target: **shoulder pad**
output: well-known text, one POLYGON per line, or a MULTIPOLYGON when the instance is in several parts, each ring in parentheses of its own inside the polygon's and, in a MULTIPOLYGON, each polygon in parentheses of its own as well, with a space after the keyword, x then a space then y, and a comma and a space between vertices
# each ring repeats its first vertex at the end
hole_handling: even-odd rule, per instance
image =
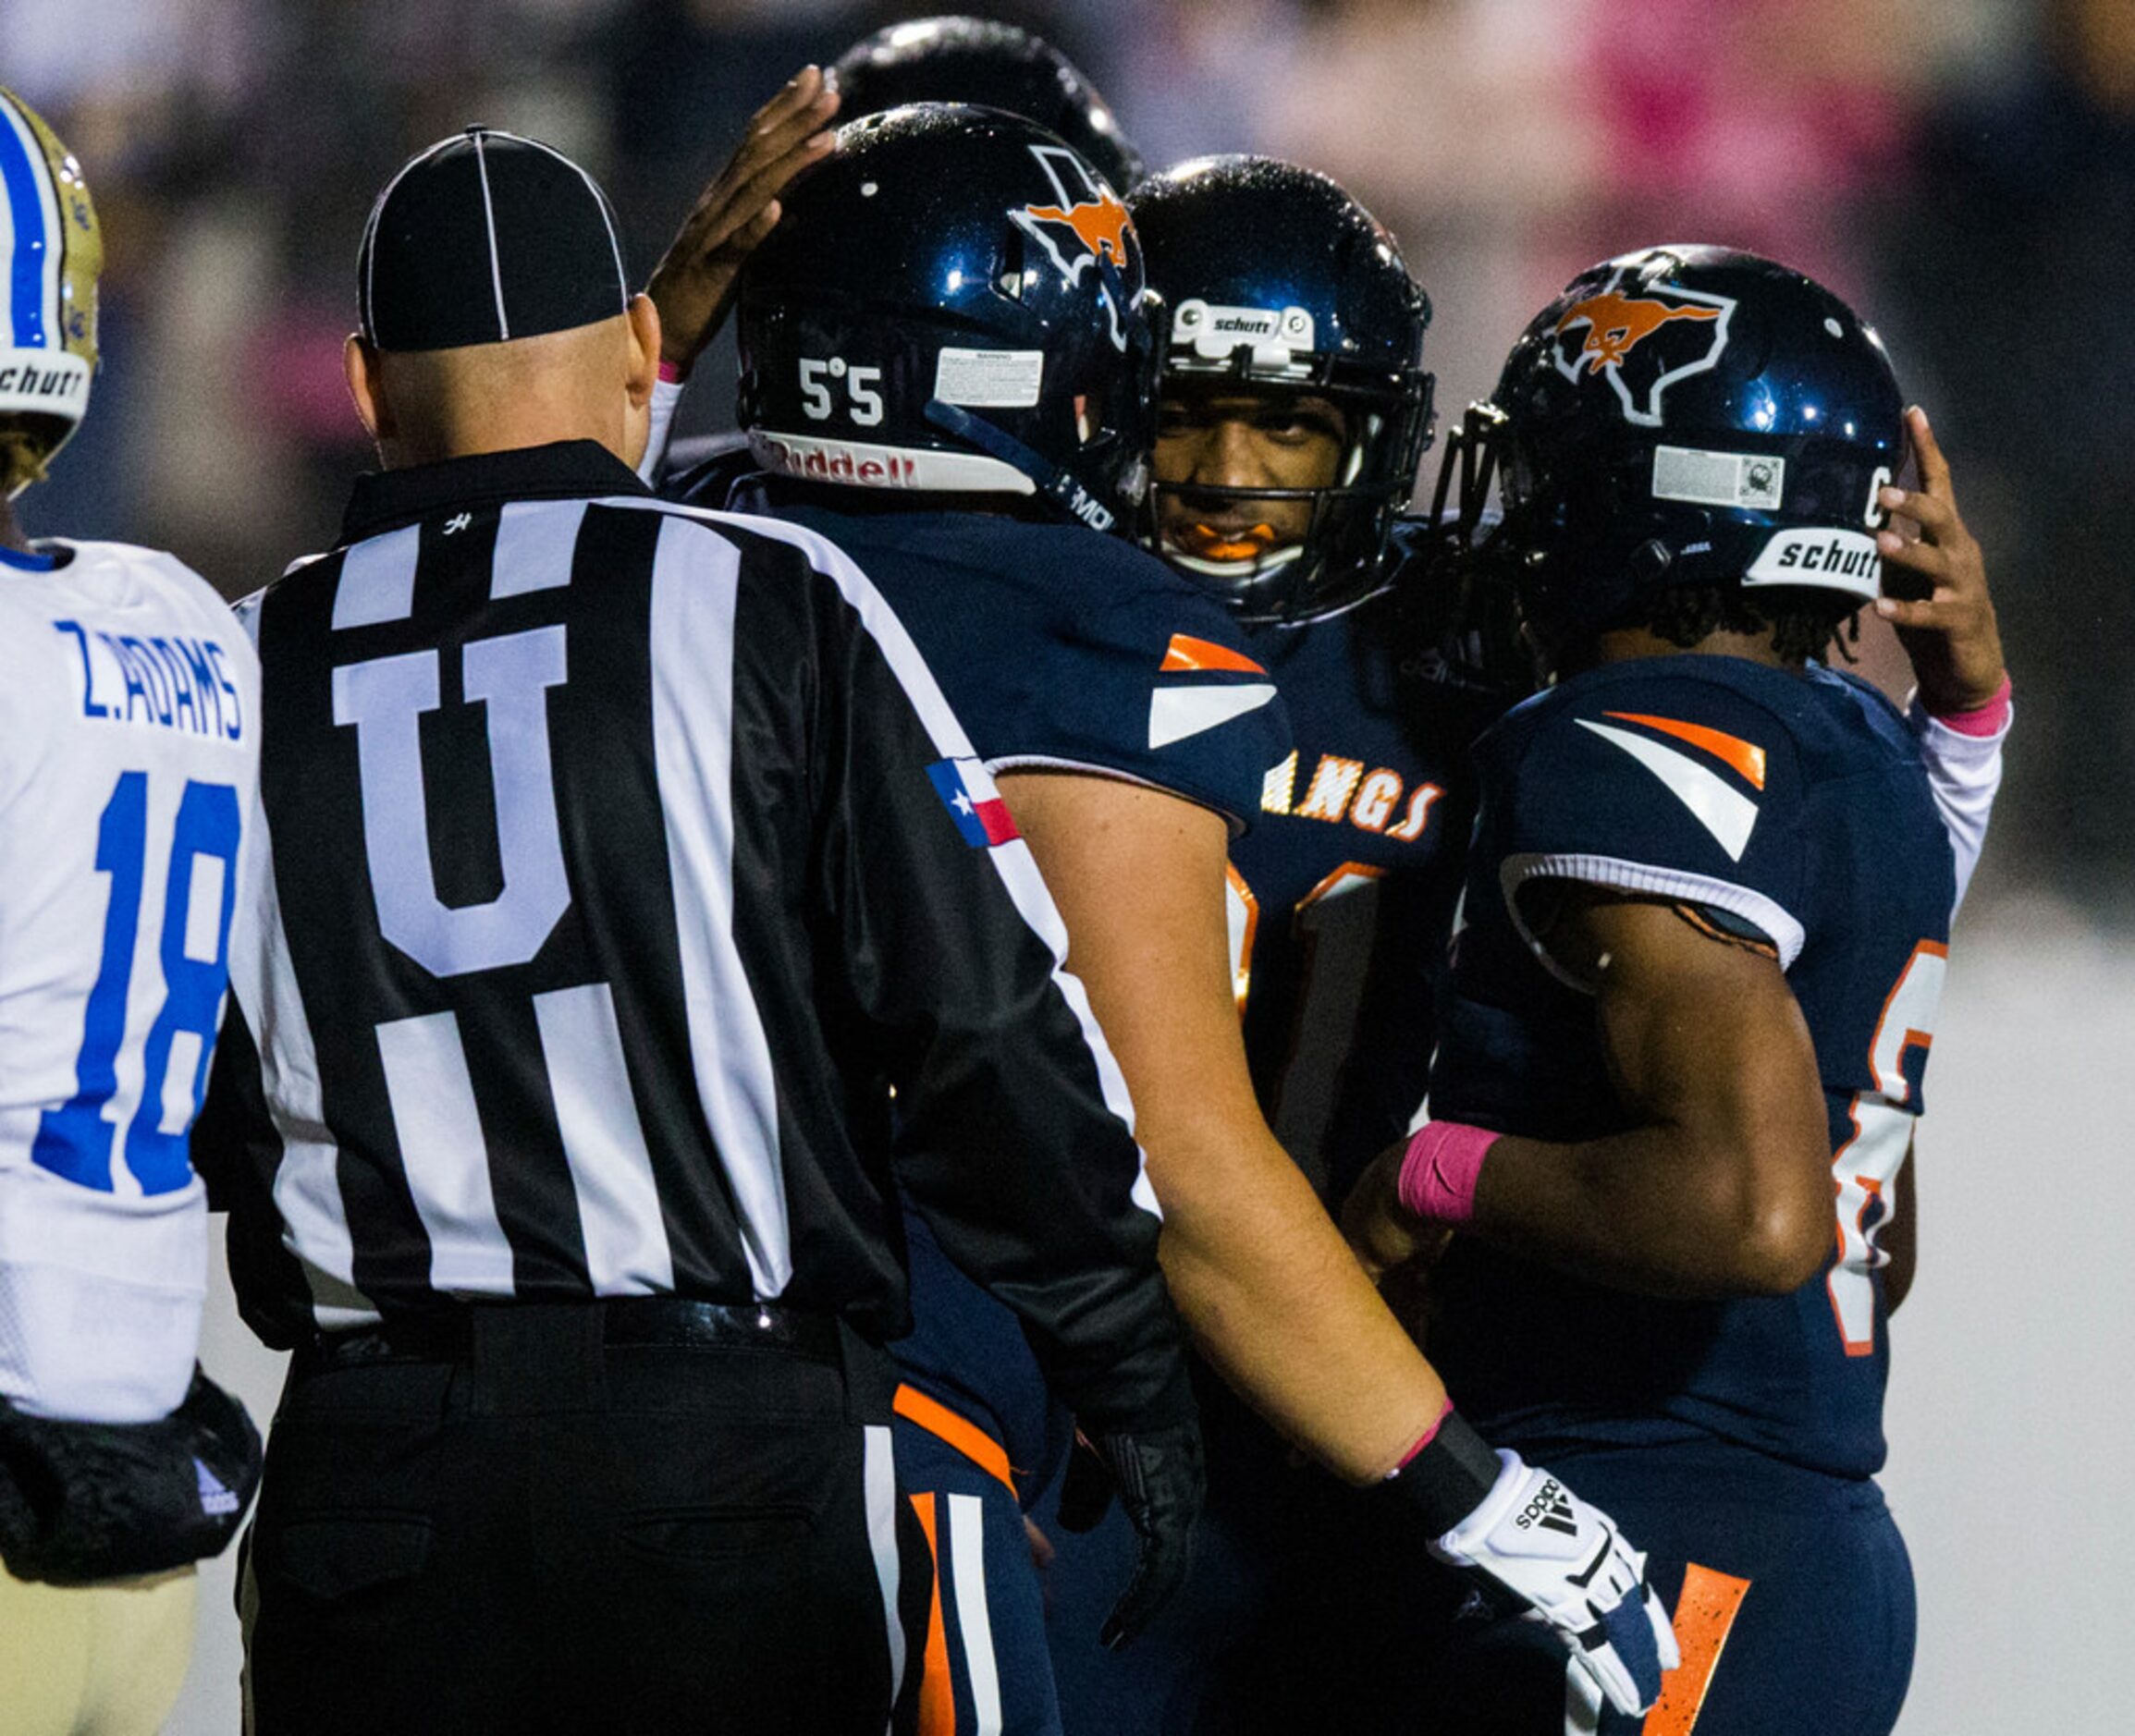
POLYGON ((1697 899, 1747 918, 1779 943, 1783 960, 1790 962, 1803 937, 1798 915, 1807 873, 1801 757, 1791 727, 1761 696, 1719 671, 1675 666, 1719 660, 1659 659, 1590 671, 1522 706, 1489 739, 1485 785, 1497 807, 1500 874, 1509 895, 1517 879, 1554 874, 1638 892, 1697 899))

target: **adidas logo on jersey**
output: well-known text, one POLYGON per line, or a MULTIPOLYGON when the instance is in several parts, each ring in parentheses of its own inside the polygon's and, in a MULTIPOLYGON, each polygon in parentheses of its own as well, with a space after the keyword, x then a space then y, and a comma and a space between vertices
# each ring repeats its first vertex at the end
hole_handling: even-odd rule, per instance
POLYGON ((227 1515, 236 1513, 241 1505, 238 1495, 227 1487, 203 1461, 195 1458, 199 1500, 202 1513, 208 1515, 227 1515))
POLYGON ((1577 1529, 1575 1514, 1568 1493, 1559 1482, 1552 1478, 1545 1482, 1515 1520, 1515 1528, 1525 1531, 1536 1526, 1575 1536, 1577 1529))

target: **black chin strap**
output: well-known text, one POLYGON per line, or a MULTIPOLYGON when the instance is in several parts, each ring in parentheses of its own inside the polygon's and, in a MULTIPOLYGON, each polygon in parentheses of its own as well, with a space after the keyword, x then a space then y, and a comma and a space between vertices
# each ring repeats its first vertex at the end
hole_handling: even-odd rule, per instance
POLYGON ((1040 495, 1067 516, 1100 532, 1110 532, 1117 521, 1116 514, 1089 492, 1078 479, 994 424, 938 398, 929 400, 923 414, 929 423, 993 457, 1029 479, 1040 495))

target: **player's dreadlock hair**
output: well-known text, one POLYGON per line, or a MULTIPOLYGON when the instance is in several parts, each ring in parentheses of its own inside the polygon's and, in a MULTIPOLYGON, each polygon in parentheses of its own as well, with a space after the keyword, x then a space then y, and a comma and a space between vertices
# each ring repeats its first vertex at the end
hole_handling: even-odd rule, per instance
POLYGON ((1781 589, 1754 601, 1736 585, 1716 583, 1662 591, 1650 595, 1639 617, 1625 624, 1641 626, 1672 643, 1687 649, 1715 632, 1755 634, 1771 630, 1774 653, 1787 665, 1798 666, 1836 646, 1838 654, 1850 663, 1859 637, 1858 601, 1827 592, 1781 589))

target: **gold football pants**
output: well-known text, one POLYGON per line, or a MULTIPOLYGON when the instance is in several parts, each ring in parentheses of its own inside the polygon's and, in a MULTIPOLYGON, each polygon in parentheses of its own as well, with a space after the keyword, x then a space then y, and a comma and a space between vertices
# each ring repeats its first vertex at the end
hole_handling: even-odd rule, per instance
POLYGON ((190 1567, 85 1587, 61 1587, 18 1581, 0 1568, 0 1736, 154 1736, 174 1703, 187 1673, 193 1636, 197 1572, 190 1567))

